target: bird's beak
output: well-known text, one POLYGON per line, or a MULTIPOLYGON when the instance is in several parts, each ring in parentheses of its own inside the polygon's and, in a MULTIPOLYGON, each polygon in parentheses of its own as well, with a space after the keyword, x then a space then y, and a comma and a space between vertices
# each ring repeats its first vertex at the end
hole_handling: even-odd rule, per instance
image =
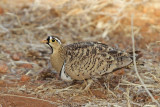
POLYGON ((46 40, 42 40, 41 43, 46 43, 47 45, 48 41, 46 40))

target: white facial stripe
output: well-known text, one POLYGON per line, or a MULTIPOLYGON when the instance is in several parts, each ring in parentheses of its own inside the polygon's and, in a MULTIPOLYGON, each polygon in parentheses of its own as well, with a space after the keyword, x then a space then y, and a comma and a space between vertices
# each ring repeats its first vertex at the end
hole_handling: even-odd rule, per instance
POLYGON ((52 36, 50 36, 50 40, 52 40, 52 36))
POLYGON ((56 42, 57 40, 60 45, 61 43, 61 42, 58 38, 54 38, 56 39, 56 42))

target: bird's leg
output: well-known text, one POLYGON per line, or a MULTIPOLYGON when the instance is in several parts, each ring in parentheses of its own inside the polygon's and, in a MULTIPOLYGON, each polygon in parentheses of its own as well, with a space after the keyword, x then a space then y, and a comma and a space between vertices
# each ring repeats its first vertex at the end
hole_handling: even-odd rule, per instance
POLYGON ((86 82, 85 79, 82 85, 82 88, 84 88, 84 91, 88 91, 89 90, 91 85, 92 85, 93 81, 92 79, 88 79, 86 82))
POLYGON ((80 88, 80 84, 78 83, 76 82, 78 81, 73 80, 75 81, 72 81, 71 85, 70 83, 71 87, 72 88, 79 89, 80 88))

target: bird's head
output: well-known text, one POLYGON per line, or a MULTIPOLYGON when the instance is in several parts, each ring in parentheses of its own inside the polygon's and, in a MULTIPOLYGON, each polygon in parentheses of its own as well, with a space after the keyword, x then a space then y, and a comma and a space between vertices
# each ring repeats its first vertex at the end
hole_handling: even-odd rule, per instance
POLYGON ((52 54, 54 49, 55 50, 57 49, 61 46, 61 42, 59 38, 58 40, 58 37, 52 36, 48 36, 48 38, 47 39, 42 41, 44 43, 48 44, 51 48, 52 50, 52 54))

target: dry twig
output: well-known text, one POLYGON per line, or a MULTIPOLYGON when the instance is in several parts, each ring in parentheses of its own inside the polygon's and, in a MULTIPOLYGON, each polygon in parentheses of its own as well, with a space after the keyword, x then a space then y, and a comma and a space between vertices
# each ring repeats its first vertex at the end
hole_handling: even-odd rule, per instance
POLYGON ((133 53, 133 57, 134 69, 136 73, 136 74, 144 88, 148 94, 151 98, 153 102, 154 102, 160 107, 160 105, 156 99, 155 101, 155 99, 146 86, 143 81, 138 72, 136 63, 135 50, 135 43, 134 38, 133 25, 133 13, 131 19, 131 24, 132 38, 132 43, 133 53))

